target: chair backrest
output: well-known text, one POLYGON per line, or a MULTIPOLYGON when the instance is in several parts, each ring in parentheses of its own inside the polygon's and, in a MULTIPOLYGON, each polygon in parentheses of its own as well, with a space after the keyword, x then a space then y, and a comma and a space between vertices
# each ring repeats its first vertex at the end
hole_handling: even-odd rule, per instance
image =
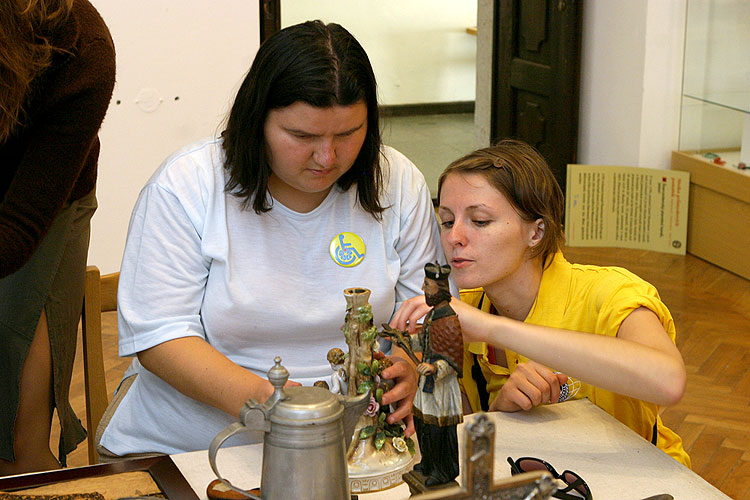
POLYGON ((108 396, 103 358, 101 312, 115 311, 117 307, 117 289, 119 278, 119 272, 102 276, 97 266, 88 266, 86 270, 84 298, 81 321, 82 325, 83 358, 84 364, 84 376, 87 422, 89 464, 98 464, 98 455, 95 448, 94 438, 97 427, 108 404, 108 396))

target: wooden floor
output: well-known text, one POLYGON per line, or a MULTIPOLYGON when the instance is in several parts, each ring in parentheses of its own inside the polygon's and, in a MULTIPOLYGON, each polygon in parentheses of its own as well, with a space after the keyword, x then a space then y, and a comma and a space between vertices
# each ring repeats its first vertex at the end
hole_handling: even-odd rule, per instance
MULTIPOLYGON (((677 344, 684 357, 688 373, 688 384, 685 396, 679 404, 663 411, 662 418, 666 424, 681 435, 693 462, 693 470, 734 500, 750 500, 750 282, 690 255, 678 256, 637 250, 568 248, 565 253, 570 261, 602 265, 618 265, 629 269, 655 285, 674 316, 678 331, 677 344)), ((116 335, 116 320, 114 313, 106 313, 103 322, 107 384, 111 395, 130 361, 117 358, 116 335)), ((85 422, 82 374, 79 351, 71 389, 72 404, 81 420, 85 422)), ((70 467, 88 464, 85 441, 69 457, 70 467)), ((56 433, 52 442, 56 444, 56 433)))

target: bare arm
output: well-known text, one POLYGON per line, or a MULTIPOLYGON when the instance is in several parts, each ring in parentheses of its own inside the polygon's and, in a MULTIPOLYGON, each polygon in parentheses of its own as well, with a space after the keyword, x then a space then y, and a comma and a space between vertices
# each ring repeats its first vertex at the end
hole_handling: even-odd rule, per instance
POLYGON ((452 304, 460 318, 465 341, 472 342, 485 342, 494 346, 508 348, 544 365, 553 367, 566 374, 607 390, 662 405, 676 404, 684 393, 686 374, 682 357, 656 316, 652 311, 642 307, 635 310, 623 321, 616 337, 610 337, 528 324, 503 317, 487 314, 455 299, 452 304))
MULTIPOLYGON (((145 368, 161 378, 182 393, 196 400, 217 408, 237 418, 244 403, 251 397, 262 403, 273 393, 273 388, 269 382, 236 364, 200 337, 184 337, 168 341, 138 353, 138 359, 145 368)), ((289 381, 286 386, 301 384, 289 381)))
MULTIPOLYGON (((633 311, 622 323, 616 338, 528 324, 483 312, 454 298, 451 303, 460 320, 465 342, 485 342, 499 348, 508 348, 542 364, 601 388, 661 405, 671 405, 679 401, 684 393, 686 378, 685 368, 681 355, 653 312, 642 307, 633 311)), ((407 300, 394 317, 390 325, 396 328, 413 330, 417 322, 429 309, 422 296, 407 300)))

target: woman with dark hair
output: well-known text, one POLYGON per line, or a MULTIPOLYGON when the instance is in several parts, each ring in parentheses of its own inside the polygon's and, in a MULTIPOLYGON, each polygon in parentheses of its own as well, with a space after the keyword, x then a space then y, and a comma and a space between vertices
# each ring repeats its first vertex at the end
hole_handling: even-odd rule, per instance
MULTIPOLYGON (((623 268, 571 264, 563 257, 563 195, 546 162, 532 147, 520 141, 504 140, 492 147, 481 149, 452 162, 440 176, 438 195, 442 246, 457 285, 462 288, 461 299, 450 302, 459 317, 465 342, 462 385, 472 411, 526 411, 538 405, 586 397, 684 465, 691 465, 679 436, 661 423, 658 406, 678 403, 685 389, 686 375, 683 360, 675 344, 675 322, 653 286, 623 268)), ((392 326, 414 330, 417 322, 429 309, 422 296, 408 300, 394 316, 392 326)))
POLYGON ((380 129, 375 76, 366 53, 356 40, 341 25, 333 24, 326 25, 317 21, 306 23, 295 29, 285 29, 268 39, 258 53, 248 74, 240 88, 229 116, 227 128, 222 135, 229 179, 228 188, 246 200, 258 214, 270 210, 271 206, 267 197, 268 183, 272 178, 265 133, 269 111, 287 108, 298 102, 320 109, 336 106, 360 106, 366 117, 360 132, 364 139, 353 165, 339 176, 335 183, 344 191, 355 185, 361 208, 378 219, 383 209, 378 191, 382 182, 380 129))
MULTIPOLYGON (((144 188, 133 212, 121 272, 118 298, 120 355, 137 355, 100 426, 99 451, 104 460, 137 453, 173 453, 207 448, 215 434, 234 420, 249 397, 263 402, 273 391, 266 377, 274 356, 280 355, 294 382, 309 385, 332 374, 326 356, 331 347, 347 348, 341 326, 346 306, 343 289, 354 286, 369 288, 374 324, 386 323, 403 301, 420 293, 423 264, 441 256, 437 223, 425 179, 408 159, 380 141, 375 77, 366 54, 357 41, 341 26, 313 21, 287 28, 270 37, 261 47, 238 92, 221 137, 191 145, 168 158, 144 188)), ((407 434, 414 432, 409 410, 417 386, 414 367, 399 357, 382 375, 396 381, 395 387, 383 396, 383 402, 397 405, 390 421, 407 420, 407 434)))
POLYGON ((3 0, 0 4, 0 340, 3 351, 0 367, 0 476, 61 467, 69 453, 87 436, 71 407, 68 398, 77 338, 77 327, 81 311, 90 227, 89 221, 96 208, 95 187, 99 149, 98 133, 112 94, 115 76, 114 46, 105 23, 87 0, 3 0), (58 463, 49 446, 52 415, 56 408, 61 427, 58 463))

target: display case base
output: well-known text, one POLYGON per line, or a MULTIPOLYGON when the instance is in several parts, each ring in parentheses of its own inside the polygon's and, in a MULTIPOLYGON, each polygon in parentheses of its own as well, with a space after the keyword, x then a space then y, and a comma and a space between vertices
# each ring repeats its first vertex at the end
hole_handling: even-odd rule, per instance
POLYGON ((673 151, 671 169, 691 172, 690 183, 687 252, 750 280, 750 170, 739 170, 733 165, 732 156, 739 158, 739 152, 718 152, 722 157, 727 159, 727 165, 718 165, 702 157, 702 151, 673 151))

